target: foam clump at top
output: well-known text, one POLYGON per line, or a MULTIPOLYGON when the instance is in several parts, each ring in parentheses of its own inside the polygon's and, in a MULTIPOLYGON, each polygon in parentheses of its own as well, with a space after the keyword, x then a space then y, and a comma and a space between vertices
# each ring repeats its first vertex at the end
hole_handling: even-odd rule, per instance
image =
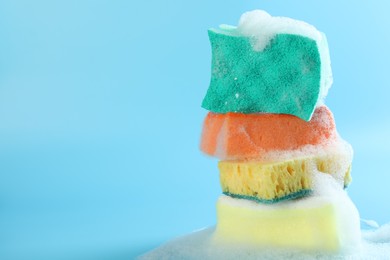
POLYGON ((320 92, 319 105, 322 104, 333 82, 330 60, 329 50, 325 34, 322 33, 313 26, 303 21, 295 20, 288 17, 273 17, 263 10, 255 10, 253 11, 244 13, 240 18, 237 30, 240 34, 248 36, 253 36, 255 40, 253 46, 255 50, 262 51, 270 42, 276 34, 294 34, 303 36, 315 40, 319 48, 322 65, 321 67, 322 71, 321 86, 320 92))
POLYGON ((318 42, 322 40, 322 34, 313 26, 305 22, 296 20, 286 17, 273 17, 266 12, 262 10, 256 10, 244 13, 241 17, 238 24, 237 29, 238 34, 241 34, 247 36, 255 36, 254 49, 258 51, 262 51, 269 43, 273 37, 277 34, 285 33, 286 34, 295 34, 304 36, 312 39, 318 42))
POLYGON ((237 112, 246 114, 259 112, 295 115, 309 122, 316 107, 322 104, 332 83, 332 75, 327 41, 326 36, 307 23, 283 17, 273 17, 264 11, 256 10, 242 15, 238 27, 223 25, 219 28, 209 30, 209 36, 212 48, 212 74, 209 88, 201 106, 212 112, 219 113, 237 112))

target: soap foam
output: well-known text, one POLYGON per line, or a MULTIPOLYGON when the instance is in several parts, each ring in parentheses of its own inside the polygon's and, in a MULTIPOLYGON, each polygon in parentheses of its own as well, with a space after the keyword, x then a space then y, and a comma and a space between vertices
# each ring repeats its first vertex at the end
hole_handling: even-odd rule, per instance
POLYGON ((325 174, 318 172, 314 172, 314 191, 312 196, 292 201, 282 202, 276 205, 265 205, 242 199, 236 199, 225 196, 220 197, 221 202, 230 204, 239 207, 247 207, 265 210, 271 210, 275 208, 309 208, 316 207, 331 202, 335 207, 335 213, 339 223, 338 228, 340 232, 340 240, 343 246, 343 250, 339 254, 320 252, 305 252, 297 250, 290 250, 275 248, 267 248, 255 247, 247 245, 216 243, 213 239, 215 228, 209 228, 172 241, 140 257, 139 259, 357 259, 386 259, 390 254, 390 223, 372 231, 365 231, 361 232, 359 214, 355 206, 346 193, 333 178, 325 174))
POLYGON ((298 149, 290 150, 276 150, 268 152, 263 152, 261 158, 255 158, 254 161, 261 162, 273 162, 284 161, 294 159, 313 157, 319 157, 338 156, 343 164, 341 168, 344 172, 339 176, 345 174, 345 170, 349 167, 352 161, 353 155, 353 150, 351 145, 339 136, 337 138, 331 139, 319 145, 305 145, 298 149))
POLYGON ((325 198, 335 203, 337 209, 336 212, 338 220, 338 228, 341 232, 340 233, 340 239, 345 242, 345 251, 350 252, 360 249, 360 240, 361 235, 360 228, 360 218, 359 213, 357 209, 347 194, 345 190, 341 188, 336 179, 329 175, 320 173, 319 171, 313 173, 313 196, 325 198))
POLYGON ((376 259, 388 259, 390 252, 390 223, 369 231, 366 230, 360 231, 359 226, 359 213, 345 191, 330 176, 316 172, 314 176, 315 187, 313 195, 310 197, 288 202, 283 202, 277 205, 262 205, 250 201, 230 198, 226 196, 221 196, 220 200, 242 207, 249 207, 269 209, 276 207, 314 207, 330 201, 336 206, 336 213, 341 221, 339 227, 342 235, 341 239, 344 243, 344 250, 338 254, 319 252, 305 252, 297 250, 290 250, 275 248, 264 248, 236 244, 238 245, 219 243, 215 243, 213 236, 215 231, 215 227, 208 228, 174 240, 162 246, 139 257, 140 260, 155 259, 228 259, 329 259, 349 259, 353 260, 376 259))
POLYGON ((158 248, 139 257, 138 260, 159 259, 165 260, 174 259, 183 259, 192 260, 202 259, 206 260, 211 259, 224 259, 228 260, 243 259, 249 260, 260 259, 280 259, 303 260, 321 259, 325 260, 338 259, 358 260, 375 259, 388 259, 390 254, 390 240, 384 243, 372 241, 367 237, 368 233, 372 238, 385 236, 390 237, 390 230, 386 227, 390 227, 389 223, 375 231, 367 232, 363 232, 362 238, 358 237, 362 243, 360 248, 353 252, 339 254, 309 253, 301 252, 296 250, 270 249, 264 249, 249 248, 242 246, 236 246, 236 247, 220 245, 211 245, 212 238, 215 228, 213 227, 202 230, 172 241, 158 248))
POLYGON ((323 40, 323 35, 313 26, 305 22, 296 20, 286 17, 273 17, 263 10, 254 10, 243 14, 240 19, 237 28, 239 34, 246 36, 252 37, 256 40, 253 43, 253 48, 257 51, 263 51, 276 34, 294 34, 304 36, 319 42, 323 40))
POLYGON ((378 223, 376 221, 372 220, 361 219, 361 223, 365 226, 369 228, 378 228, 380 227, 378 223))
POLYGON ((349 252, 360 248, 360 239, 361 235, 360 230, 360 219, 358 211, 353 203, 348 196, 346 192, 335 178, 327 174, 324 174, 313 169, 313 191, 312 195, 300 199, 285 201, 270 205, 263 204, 243 199, 236 199, 226 196, 221 196, 218 203, 226 204, 232 207, 239 208, 248 208, 253 210, 268 211, 287 209, 301 210, 317 208, 330 203, 334 207, 335 213, 335 217, 339 234, 340 244, 344 251, 349 252))
MULTIPOLYGON (((162 246, 139 257, 140 260, 155 259, 251 259, 349 259, 353 260, 376 259, 388 259, 390 252, 390 223, 382 226, 380 228, 368 231, 360 231, 359 226, 359 215, 356 208, 344 190, 343 190, 335 183, 333 179, 323 174, 317 174, 315 176, 317 184, 314 195, 310 198, 305 198, 290 202, 284 202, 277 205, 284 207, 312 207, 331 200, 336 206, 336 214, 339 214, 340 220, 345 219, 338 227, 343 235, 341 238, 344 243, 344 250, 338 254, 321 252, 307 252, 289 249, 269 248, 248 246, 240 244, 233 244, 215 243, 213 236, 215 231, 215 227, 211 227, 174 240, 162 246)), ((262 208, 272 209, 276 205, 260 205, 250 201, 245 200, 233 199, 226 196, 221 196, 220 199, 226 202, 235 204, 236 206, 262 208)))
POLYGON ((390 245, 390 223, 389 223, 382 226, 375 230, 366 231, 363 235, 363 236, 366 240, 371 242, 374 243, 389 243, 390 245))

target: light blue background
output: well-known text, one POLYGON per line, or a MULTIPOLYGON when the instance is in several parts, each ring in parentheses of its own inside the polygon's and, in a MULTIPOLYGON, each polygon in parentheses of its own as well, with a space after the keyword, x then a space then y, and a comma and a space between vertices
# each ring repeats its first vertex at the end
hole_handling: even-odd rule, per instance
POLYGON ((208 86, 210 74, 210 49, 206 29, 223 23, 236 24, 242 12, 254 9, 264 9, 273 15, 287 16, 309 22, 328 35, 335 82, 325 102, 334 113, 340 134, 353 145, 355 152, 353 172, 354 181, 348 191, 364 219, 374 219, 382 224, 390 221, 389 195, 390 172, 387 164, 390 158, 390 104, 389 99, 390 21, 388 1, 338 1, 286 0, 258 1, 156 1, 100 1, 86 0, 42 1, 0 0, 0 259, 129 259, 161 243, 199 228, 215 224, 215 202, 220 193, 216 160, 202 155, 198 148, 203 118, 207 113, 199 106, 208 86))

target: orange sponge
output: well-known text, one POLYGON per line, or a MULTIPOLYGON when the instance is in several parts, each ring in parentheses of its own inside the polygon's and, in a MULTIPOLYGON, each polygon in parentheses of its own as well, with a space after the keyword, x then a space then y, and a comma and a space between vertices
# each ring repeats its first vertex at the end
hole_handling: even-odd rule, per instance
POLYGON ((235 160, 256 159, 261 158, 262 154, 273 151, 282 151, 299 149, 306 145, 318 145, 323 144, 337 137, 333 115, 326 106, 321 106, 316 109, 311 120, 308 122, 292 115, 282 114, 268 114, 264 113, 250 114, 234 113, 218 114, 210 112, 205 118, 201 142, 201 150, 208 155, 215 156, 223 160, 235 160))

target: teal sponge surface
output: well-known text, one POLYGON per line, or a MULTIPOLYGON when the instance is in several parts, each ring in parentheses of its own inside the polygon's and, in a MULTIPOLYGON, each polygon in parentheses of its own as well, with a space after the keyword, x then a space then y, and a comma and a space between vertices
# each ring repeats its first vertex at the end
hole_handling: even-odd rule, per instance
POLYGON ((217 113, 237 112, 244 113, 254 113, 259 112, 285 114, 291 114, 299 117, 307 121, 311 118, 320 95, 321 61, 317 43, 313 40, 304 36, 289 34, 277 34, 262 52, 254 50, 251 43, 252 37, 232 35, 209 30, 209 36, 212 48, 212 72, 210 84, 206 95, 202 103, 202 107, 210 111, 217 113))

